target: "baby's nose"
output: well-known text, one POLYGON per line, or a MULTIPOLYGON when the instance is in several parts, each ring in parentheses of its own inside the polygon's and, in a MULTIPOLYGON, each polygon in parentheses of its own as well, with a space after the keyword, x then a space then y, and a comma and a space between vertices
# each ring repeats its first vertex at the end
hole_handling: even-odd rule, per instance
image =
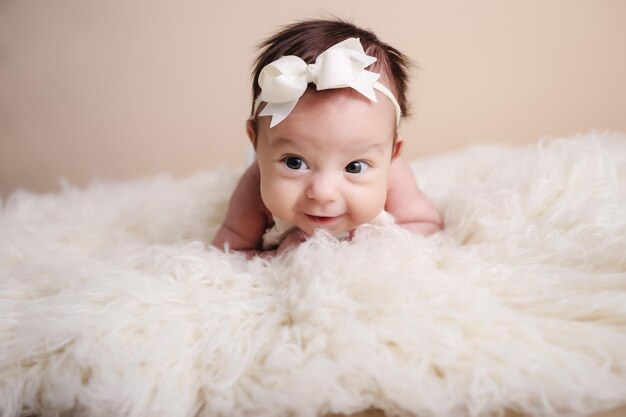
POLYGON ((322 203, 332 202, 338 199, 340 194, 338 182, 336 178, 328 173, 316 173, 312 178, 310 183, 306 191, 307 198, 314 199, 322 203))

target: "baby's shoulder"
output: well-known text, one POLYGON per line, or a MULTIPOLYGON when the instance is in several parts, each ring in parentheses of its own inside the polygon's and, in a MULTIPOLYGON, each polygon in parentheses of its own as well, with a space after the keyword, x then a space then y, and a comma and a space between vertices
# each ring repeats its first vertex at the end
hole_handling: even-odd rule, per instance
POLYGON ((388 189, 390 189, 397 185, 404 184, 408 181, 414 180, 414 174, 407 161, 403 158, 399 156, 392 161, 389 171, 388 182, 388 189))

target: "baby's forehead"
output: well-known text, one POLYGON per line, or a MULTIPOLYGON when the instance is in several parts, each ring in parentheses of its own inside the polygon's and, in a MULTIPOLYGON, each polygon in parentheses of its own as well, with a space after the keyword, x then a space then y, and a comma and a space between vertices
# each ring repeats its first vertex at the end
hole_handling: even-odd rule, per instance
POLYGON ((351 88, 346 88, 332 89, 317 91, 314 86, 309 86, 306 91, 300 99, 294 111, 309 111, 313 108, 320 107, 329 107, 340 112, 348 107, 353 108, 358 107, 367 112, 369 117, 384 118, 391 117, 395 125, 395 109, 390 101, 382 94, 376 91, 377 102, 374 102, 357 91, 351 88))
POLYGON ((351 89, 341 89, 317 91, 313 88, 308 90, 299 101, 294 109, 285 120, 273 127, 269 128, 269 118, 261 116, 261 136, 267 138, 269 144, 298 145, 294 142, 304 143, 308 146, 320 146, 329 150, 341 148, 347 150, 352 146, 360 148, 364 146, 382 146, 386 148, 387 143, 392 143, 396 133, 395 108, 384 95, 377 96, 379 102, 374 102, 351 89), (285 138, 295 143, 284 143, 285 138))

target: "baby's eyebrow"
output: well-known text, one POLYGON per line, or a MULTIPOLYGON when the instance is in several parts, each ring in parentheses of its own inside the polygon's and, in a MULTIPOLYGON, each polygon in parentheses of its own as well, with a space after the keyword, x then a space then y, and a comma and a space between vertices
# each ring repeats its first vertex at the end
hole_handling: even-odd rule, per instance
POLYGON ((378 143, 372 143, 361 146, 357 145, 351 145, 348 149, 353 152, 356 153, 362 154, 367 153, 374 151, 373 152, 383 153, 383 148, 382 144, 378 143))
MULTIPOLYGON (((372 142, 368 140, 360 140, 346 143, 342 147, 341 145, 337 146, 336 150, 343 153, 357 155, 367 154, 373 152, 384 154, 384 145, 378 142, 372 142)), ((278 148, 286 147, 293 148, 297 151, 303 146, 302 141, 286 136, 280 136, 271 140, 271 146, 278 148)))
POLYGON ((283 149, 287 148, 287 150, 293 150, 297 152, 303 151, 302 150, 303 145, 301 140, 299 140, 284 136, 280 136, 271 140, 270 145, 272 148, 277 149, 283 150, 283 149))
POLYGON ((272 145, 279 146, 283 146, 287 145, 292 146, 294 145, 298 142, 288 137, 279 137, 272 140, 272 145))

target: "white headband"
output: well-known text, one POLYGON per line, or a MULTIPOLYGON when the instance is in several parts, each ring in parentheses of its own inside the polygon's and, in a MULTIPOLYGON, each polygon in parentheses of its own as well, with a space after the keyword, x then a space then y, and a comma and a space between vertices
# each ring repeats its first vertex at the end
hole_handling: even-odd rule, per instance
POLYGON ((306 90, 309 83, 314 83, 318 91, 321 90, 351 87, 371 100, 377 102, 374 89, 387 96, 394 106, 396 113, 396 121, 399 125, 401 114, 400 107, 392 92, 378 81, 381 75, 364 69, 375 62, 376 58, 365 54, 358 38, 350 38, 331 47, 319 55, 314 64, 307 65, 305 61, 298 57, 291 55, 282 57, 264 67, 260 73, 258 81, 261 91, 254 104, 254 114, 262 101, 268 103, 258 116, 272 116, 270 127, 274 127, 288 116, 306 90))

